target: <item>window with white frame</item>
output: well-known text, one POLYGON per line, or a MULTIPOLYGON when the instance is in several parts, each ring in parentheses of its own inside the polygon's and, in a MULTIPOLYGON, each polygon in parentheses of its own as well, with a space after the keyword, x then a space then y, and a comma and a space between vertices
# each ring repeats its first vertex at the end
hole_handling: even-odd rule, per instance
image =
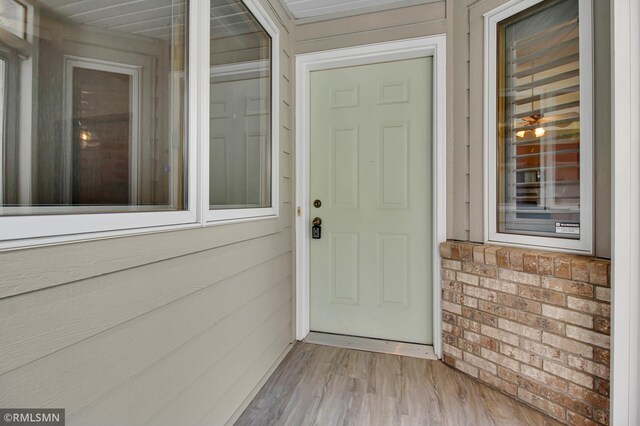
POLYGON ((488 215, 489 240, 502 242, 590 252, 592 237, 592 112, 591 29, 590 0, 523 0, 511 2, 486 16, 487 33, 487 114, 489 198, 488 215))
POLYGON ((277 151, 277 124, 274 113, 277 108, 277 77, 272 57, 277 45, 272 26, 265 20, 260 21, 242 0, 214 0, 211 5, 210 50, 210 96, 209 197, 210 219, 214 220, 269 215, 275 213, 277 205, 275 201, 277 178, 274 174, 277 151))
POLYGON ((0 248, 94 237, 106 232, 112 235, 179 226, 207 225, 207 221, 273 215, 277 213, 277 112, 276 62, 271 59, 278 46, 277 29, 256 0, 161 0, 130 2, 95 10, 78 2, 68 7, 49 6, 44 2, 24 0, 1 3, 0 27, 12 30, 0 33, 0 248), (203 75, 200 70, 210 49, 210 75, 203 75), (211 138, 202 140, 197 136, 209 133, 211 138), (50 36, 64 33, 64 38, 50 36))

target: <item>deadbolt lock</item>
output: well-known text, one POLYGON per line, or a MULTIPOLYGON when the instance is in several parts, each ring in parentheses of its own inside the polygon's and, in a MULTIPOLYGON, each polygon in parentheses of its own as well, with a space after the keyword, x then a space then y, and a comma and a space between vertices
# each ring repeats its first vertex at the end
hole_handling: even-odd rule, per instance
POLYGON ((314 207, 316 208, 320 208, 322 206, 322 202, 318 199, 316 199, 313 203, 314 207))

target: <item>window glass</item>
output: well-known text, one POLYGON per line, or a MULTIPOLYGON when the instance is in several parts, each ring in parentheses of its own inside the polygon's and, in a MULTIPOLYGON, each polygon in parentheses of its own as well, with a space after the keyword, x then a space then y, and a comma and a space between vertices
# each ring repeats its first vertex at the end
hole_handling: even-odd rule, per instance
POLYGON ((26 27, 27 9, 25 5, 15 0, 0 0, 0 28, 2 28, 19 38, 24 39, 26 35, 26 27))
POLYGON ((211 68, 210 91, 210 122, 209 201, 211 210, 271 207, 271 39, 269 35, 243 3, 238 0, 212 0, 211 5, 211 68))
POLYGON ((578 0, 549 0, 502 21, 498 25, 498 201, 498 232, 575 239, 580 239, 580 90, 578 0))
MULTIPOLYGON (((27 36, 17 42, 13 34, 0 34, 0 57, 6 57, 4 73, 13 82, 2 93, 4 104, 14 115, 6 120, 1 139, 0 188, 0 215, 13 215, 141 211, 172 211, 185 209, 185 152, 187 2, 183 0, 144 0, 132 2, 118 2, 108 7, 97 7, 97 2, 34 2, 24 21, 27 36), (29 20, 30 16, 37 16, 37 24, 29 20)), ((12 3, 0 0, 0 6, 12 3)))

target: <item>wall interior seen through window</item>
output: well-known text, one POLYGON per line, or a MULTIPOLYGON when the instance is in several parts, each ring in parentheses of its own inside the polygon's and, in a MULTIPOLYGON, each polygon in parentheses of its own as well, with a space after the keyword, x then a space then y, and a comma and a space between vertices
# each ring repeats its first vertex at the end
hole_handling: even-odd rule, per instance
POLYGON ((1 216, 19 215, 160 210, 182 210, 185 204, 184 179, 185 114, 187 2, 174 0, 159 0, 117 4, 98 9, 93 5, 77 2, 66 4, 49 0, 35 3, 25 3, 22 21, 26 30, 21 38, 14 16, 2 16, 0 24, 11 31, 2 33, 0 44, 4 82, 14 75, 12 83, 1 86, 4 111, 18 111, 13 117, 3 116, 0 176, 1 216))

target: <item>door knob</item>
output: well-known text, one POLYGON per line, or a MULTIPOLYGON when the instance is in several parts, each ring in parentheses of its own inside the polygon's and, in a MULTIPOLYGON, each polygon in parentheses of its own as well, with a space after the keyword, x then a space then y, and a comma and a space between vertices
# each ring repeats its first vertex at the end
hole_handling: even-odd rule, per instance
POLYGON ((322 219, 318 217, 315 217, 312 222, 313 225, 316 226, 320 226, 322 223, 322 219))

